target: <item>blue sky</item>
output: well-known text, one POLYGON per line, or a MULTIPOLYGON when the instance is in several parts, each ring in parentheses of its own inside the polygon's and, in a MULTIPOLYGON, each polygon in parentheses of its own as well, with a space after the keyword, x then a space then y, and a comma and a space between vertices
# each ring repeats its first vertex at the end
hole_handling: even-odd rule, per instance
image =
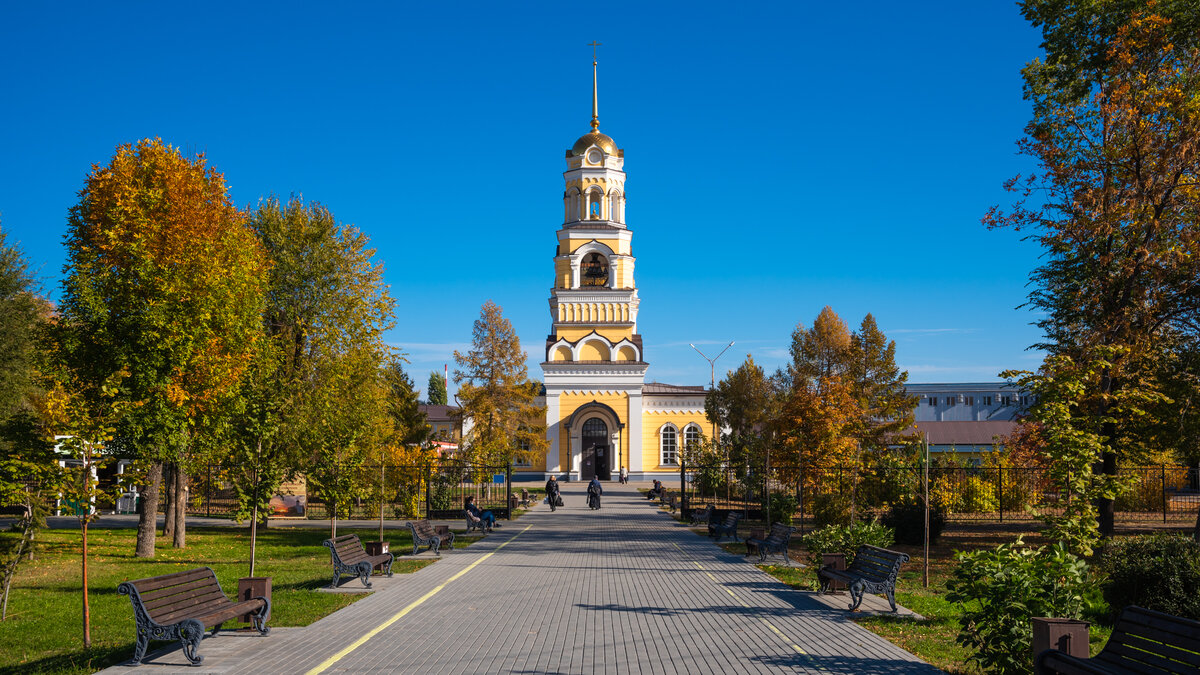
POLYGON ((561 225, 563 152, 589 128, 591 40, 600 40, 600 125, 626 152, 628 207, 641 301, 639 321, 652 381, 707 384, 709 365, 687 346, 735 345, 718 363, 718 376, 749 354, 770 369, 785 362, 792 328, 830 305, 853 326, 869 311, 897 345, 898 361, 914 382, 994 380, 1001 369, 1035 367, 1041 356, 1026 349, 1039 336, 1022 304, 1039 251, 1012 232, 988 232, 978 221, 992 204, 1007 203, 1001 182, 1033 167, 1014 148, 1029 115, 1018 70, 1038 54, 1039 34, 1022 20, 1014 2, 905 3, 376 3, 4 3, 0 13, 0 223, 31 259, 52 298, 58 294, 67 213, 92 163, 107 163, 116 145, 152 135, 207 157, 226 177, 236 204, 247 205, 273 193, 320 201, 371 236, 397 304, 397 325, 387 339, 407 351, 418 384, 466 345, 482 302, 493 298, 515 325, 536 377, 550 318, 547 306, 556 229, 561 225))

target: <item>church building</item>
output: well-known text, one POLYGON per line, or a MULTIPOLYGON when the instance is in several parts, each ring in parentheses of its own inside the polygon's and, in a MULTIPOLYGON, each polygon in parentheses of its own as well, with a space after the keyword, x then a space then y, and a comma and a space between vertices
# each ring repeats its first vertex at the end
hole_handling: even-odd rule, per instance
POLYGON ((536 459, 523 472, 569 480, 615 479, 623 466, 634 480, 678 476, 680 451, 692 443, 699 443, 710 427, 704 413, 705 387, 669 385, 644 381, 649 363, 638 328, 639 296, 634 274, 633 233, 627 224, 624 153, 612 138, 599 131, 596 78, 596 63, 593 59, 593 108, 590 132, 580 137, 566 153, 564 221, 558 230, 553 285, 549 300, 551 330, 545 344, 543 369, 549 447, 541 467, 536 459))

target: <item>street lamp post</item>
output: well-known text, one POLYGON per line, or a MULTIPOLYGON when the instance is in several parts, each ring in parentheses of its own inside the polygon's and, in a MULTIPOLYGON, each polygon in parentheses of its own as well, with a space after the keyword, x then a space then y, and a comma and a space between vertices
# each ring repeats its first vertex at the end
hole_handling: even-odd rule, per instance
MULTIPOLYGON (((689 343, 690 346, 701 355, 704 359, 710 363, 710 391, 715 390, 715 363, 728 349, 734 345, 734 341, 731 341, 722 351, 712 358, 707 357, 702 351, 693 344, 689 343)), ((715 420, 713 423, 713 438, 714 444, 717 440, 717 428, 715 420)))

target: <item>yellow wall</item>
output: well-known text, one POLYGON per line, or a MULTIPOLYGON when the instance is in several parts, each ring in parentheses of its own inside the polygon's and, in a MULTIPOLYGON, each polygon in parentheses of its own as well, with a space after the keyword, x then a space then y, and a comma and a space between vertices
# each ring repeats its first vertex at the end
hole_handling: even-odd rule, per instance
MULTIPOLYGON (((615 253, 620 254, 629 254, 629 247, 627 243, 623 242, 619 239, 609 238, 603 239, 570 239, 565 242, 568 252, 573 253, 582 246, 592 241, 595 241, 606 246, 615 253)), ((560 245, 560 253, 562 248, 560 245)))
MULTIPOLYGON (((565 422, 579 408, 594 401, 607 405, 617 413, 619 423, 626 426, 620 430, 621 446, 619 460, 629 466, 629 441, 627 432, 628 426, 628 396, 624 393, 599 393, 585 392, 580 394, 564 393, 559 398, 560 419, 565 422)), ((565 472, 571 470, 570 441, 569 435, 565 429, 560 429, 559 446, 560 465, 565 472)), ((616 464, 612 468, 614 476, 621 464, 616 464)), ((610 434, 618 429, 609 428, 610 434)), ((577 430, 571 429, 572 434, 577 430)))
POLYGON ((678 428, 679 434, 678 439, 679 451, 683 451, 683 430, 688 424, 693 423, 699 425, 705 438, 711 434, 711 425, 702 410, 694 413, 670 413, 644 412, 642 424, 643 425, 642 444, 643 468, 647 471, 678 471, 678 466, 662 466, 658 463, 660 459, 659 446, 659 428, 668 422, 672 423, 678 428))
POLYGON ((555 339, 563 339, 573 343, 586 336, 594 332, 603 336, 613 343, 617 343, 624 339, 631 339, 633 334, 632 327, 616 328, 595 328, 589 326, 580 328, 566 327, 561 327, 557 329, 555 339))

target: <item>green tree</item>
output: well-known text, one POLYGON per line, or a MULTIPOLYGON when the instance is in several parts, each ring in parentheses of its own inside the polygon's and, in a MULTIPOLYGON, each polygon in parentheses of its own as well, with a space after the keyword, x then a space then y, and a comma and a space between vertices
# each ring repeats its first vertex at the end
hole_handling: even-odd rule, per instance
POLYGON ((270 261, 261 331, 263 338, 253 377, 247 379, 246 405, 238 416, 237 448, 243 460, 234 476, 239 492, 240 518, 265 518, 265 506, 282 481, 306 466, 315 488, 341 498, 349 479, 341 470, 343 459, 362 450, 363 430, 375 429, 381 410, 377 396, 378 372, 386 356, 381 335, 393 325, 394 304, 383 281, 383 266, 374 261, 368 238, 356 228, 338 223, 330 209, 293 195, 285 204, 273 196, 248 213, 249 224, 270 261), (357 430, 346 425, 365 424, 357 430), (331 467, 321 462, 337 460, 331 467))
POLYGON ((878 453, 884 451, 889 443, 913 424, 915 408, 920 397, 908 394, 905 386, 909 373, 899 370, 895 361, 895 342, 887 339, 871 314, 866 314, 858 331, 851 335, 849 354, 846 375, 852 396, 856 399, 861 413, 857 435, 862 450, 878 453))
MULTIPOLYGON (((164 461, 184 467, 206 415, 225 406, 225 398, 233 393, 253 350, 261 318, 264 254, 240 214, 230 202, 223 177, 199 157, 191 159, 159 139, 119 146, 107 166, 94 166, 69 216, 68 259, 61 310, 64 351, 70 369, 84 382, 80 391, 98 391, 112 372, 129 371, 120 394, 126 402, 140 402, 122 421, 120 434, 149 466, 136 552, 139 557, 154 556, 155 522, 164 461)), ((186 474, 180 469, 172 502, 183 506, 187 488, 186 474)), ((186 545, 182 516, 173 537, 175 546, 186 545)))
POLYGON ((443 405, 447 404, 447 383, 444 375, 436 372, 431 372, 428 380, 427 391, 427 402, 431 405, 443 405))
POLYGON ((751 356, 747 355, 746 360, 735 370, 728 373, 706 397, 705 408, 708 419, 716 426, 730 430, 721 438, 729 450, 728 460, 735 465, 742 465, 748 462, 764 466, 767 460, 766 453, 773 442, 773 434, 781 400, 780 385, 776 378, 766 376, 762 367, 757 365, 751 356))
MULTIPOLYGON (((1200 234, 1195 227, 1200 211, 1200 112, 1193 95, 1200 87, 1200 35, 1193 3, 1078 0, 1030 0, 1021 5, 1027 17, 1043 30, 1046 58, 1025 66, 1026 95, 1033 101, 1034 115, 1019 148, 1041 164, 1041 172, 1005 184, 1017 197, 1007 212, 994 207, 983 220, 988 226, 1021 229, 1045 250, 1045 262, 1031 275, 1035 286, 1028 304, 1043 315, 1037 322, 1047 337, 1039 346, 1053 355, 1068 355, 1077 368, 1092 369, 1084 360, 1096 357, 1105 363, 1082 396, 1093 404, 1075 417, 1085 425, 1102 418, 1100 474, 1112 478, 1128 455, 1118 441, 1120 421, 1110 409, 1126 386, 1142 394, 1152 378, 1148 370, 1164 338, 1172 329, 1193 334, 1200 314, 1200 234)), ((1112 535, 1114 524, 1114 502, 1102 496, 1098 513, 1101 534, 1112 535)))
POLYGON ((35 281, 29 271, 27 262, 19 246, 7 243, 7 233, 0 226, 0 420, 28 405, 28 397, 34 390, 34 365, 37 350, 36 332, 42 316, 48 311, 45 301, 38 296, 35 281))
POLYGON ((519 340, 499 306, 489 300, 482 307, 480 317, 474 323, 472 348, 465 353, 453 352, 457 367, 454 373, 454 382, 460 385, 458 396, 463 415, 473 421, 473 426, 464 442, 464 457, 479 464, 488 465, 508 464, 523 452, 533 457, 546 451, 545 428, 545 407, 534 402, 541 388, 539 383, 528 378, 526 363, 527 353, 521 349, 519 340))

